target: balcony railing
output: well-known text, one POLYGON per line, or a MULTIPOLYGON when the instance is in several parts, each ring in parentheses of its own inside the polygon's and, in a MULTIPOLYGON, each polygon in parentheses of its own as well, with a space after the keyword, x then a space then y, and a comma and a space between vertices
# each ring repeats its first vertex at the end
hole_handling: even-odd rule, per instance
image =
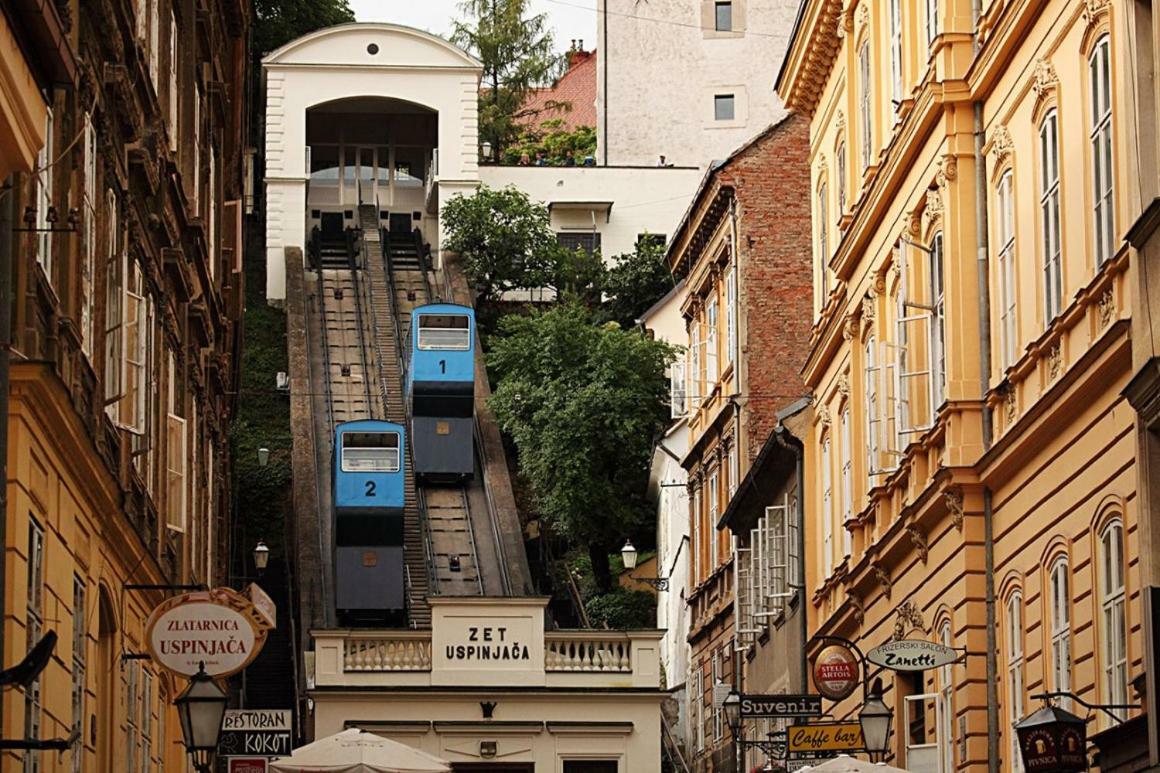
POLYGON ((349 638, 344 640, 344 651, 343 666, 345 672, 422 672, 431 670, 431 639, 426 633, 414 634, 401 632, 396 634, 363 638, 349 638))
POLYGON ((570 632, 566 633, 549 633, 545 635, 545 670, 549 672, 610 673, 632 673, 632 640, 626 635, 610 635, 604 632, 594 634, 570 632))

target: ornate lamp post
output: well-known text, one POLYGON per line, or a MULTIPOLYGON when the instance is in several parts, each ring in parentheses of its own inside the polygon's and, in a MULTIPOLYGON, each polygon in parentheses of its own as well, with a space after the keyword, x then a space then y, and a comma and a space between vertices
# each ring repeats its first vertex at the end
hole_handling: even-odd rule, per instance
POLYGON ((859 714, 859 722, 861 726, 865 748, 872 761, 877 762, 884 759, 888 750, 890 729, 894 713, 883 701, 881 679, 876 679, 874 685, 864 699, 862 709, 859 714))
MULTIPOLYGON (((625 569, 631 571, 637 567, 638 551, 628 538, 621 551, 622 559, 625 569)), ((668 578, 654 577, 645 577, 633 576, 633 580, 640 582, 648 583, 658 591, 667 591, 669 586, 668 578)))
POLYGON ((198 673, 191 677, 188 687, 175 701, 178 711, 182 729, 184 743, 197 773, 211 773, 216 753, 224 715, 228 702, 228 696, 206 672, 202 662, 198 673))
POLYGON ((259 575, 267 568, 270 555, 270 550, 262 540, 259 540, 252 551, 252 556, 255 567, 259 575))

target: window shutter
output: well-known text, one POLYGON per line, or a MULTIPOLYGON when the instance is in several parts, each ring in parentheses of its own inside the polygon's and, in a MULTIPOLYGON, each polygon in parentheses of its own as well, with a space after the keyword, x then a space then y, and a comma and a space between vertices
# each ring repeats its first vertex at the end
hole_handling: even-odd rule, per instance
POLYGON ((186 420, 170 412, 167 416, 167 496, 168 528, 181 533, 186 530, 186 506, 187 502, 186 481, 186 420))
POLYGON ((686 413, 687 408, 686 401, 686 363, 682 361, 677 361, 672 363, 670 370, 670 397, 671 419, 682 418, 686 413))

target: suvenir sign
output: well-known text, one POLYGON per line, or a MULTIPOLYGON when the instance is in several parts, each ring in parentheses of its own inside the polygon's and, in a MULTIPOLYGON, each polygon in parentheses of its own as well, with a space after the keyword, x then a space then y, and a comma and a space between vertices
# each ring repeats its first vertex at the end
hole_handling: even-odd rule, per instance
POLYGON ((811 717, 822 717, 822 705, 821 696, 815 695, 741 695, 741 716, 747 718, 811 717))

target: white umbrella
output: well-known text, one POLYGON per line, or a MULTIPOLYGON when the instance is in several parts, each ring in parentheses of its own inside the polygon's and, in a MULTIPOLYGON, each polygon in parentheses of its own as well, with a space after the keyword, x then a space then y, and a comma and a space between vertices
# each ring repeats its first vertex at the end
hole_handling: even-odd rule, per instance
POLYGON ((886 765, 882 763, 872 763, 845 755, 837 757, 818 764, 800 769, 801 773, 807 772, 812 773, 907 773, 902 769, 886 765))
POLYGON ((408 746, 356 728, 352 728, 299 748, 289 757, 280 758, 271 764, 271 770, 277 773, 447 773, 451 767, 444 761, 408 746))

